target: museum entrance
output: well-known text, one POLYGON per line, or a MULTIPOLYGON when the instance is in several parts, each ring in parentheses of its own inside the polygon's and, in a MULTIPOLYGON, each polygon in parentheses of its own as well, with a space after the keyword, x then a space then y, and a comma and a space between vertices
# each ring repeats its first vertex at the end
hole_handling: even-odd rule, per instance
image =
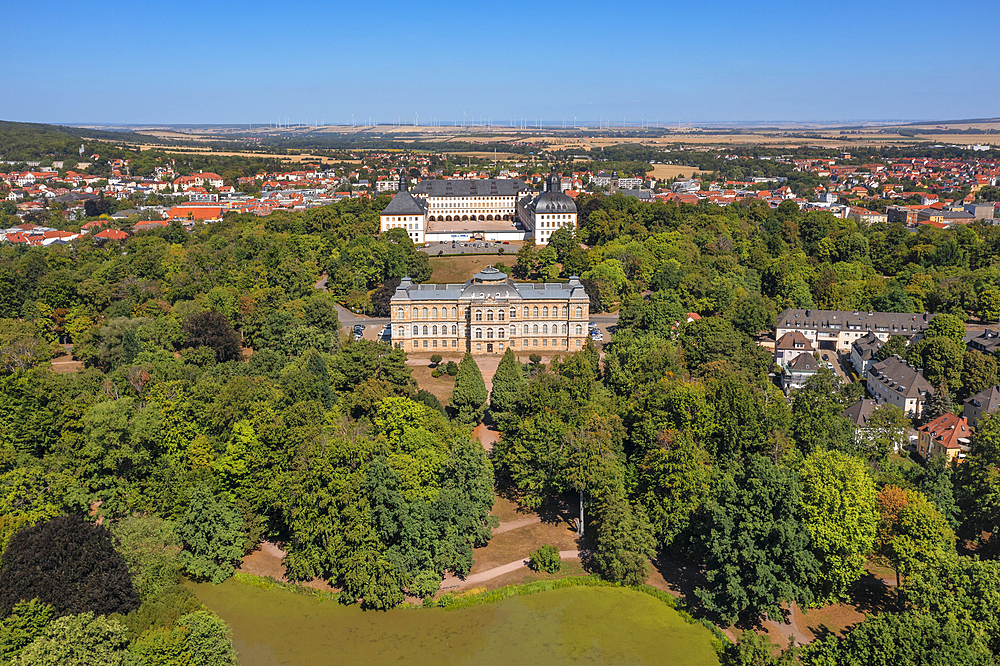
POLYGON ((493 344, 491 343, 487 343, 487 352, 493 352, 493 344))

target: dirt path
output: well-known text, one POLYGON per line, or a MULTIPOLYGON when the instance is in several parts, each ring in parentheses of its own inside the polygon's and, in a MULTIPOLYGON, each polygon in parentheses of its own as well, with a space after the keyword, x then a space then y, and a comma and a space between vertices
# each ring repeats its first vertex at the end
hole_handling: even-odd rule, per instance
POLYGON ((772 620, 768 617, 763 621, 764 625, 774 629, 780 635, 786 638, 791 637, 797 646, 802 646, 813 642, 813 637, 805 634, 799 628, 796 619, 795 605, 793 601, 789 610, 789 618, 787 622, 780 622, 772 620))
POLYGON ((540 516, 535 515, 520 519, 500 524, 498 527, 493 529, 492 532, 494 535, 506 532, 523 527, 539 523, 541 522, 540 516))
MULTIPOLYGON (((529 565, 529 559, 525 558, 471 575, 463 579, 450 574, 445 577, 441 585, 441 590, 457 589, 482 583, 529 565)), ((574 550, 559 551, 560 559, 580 559, 587 555, 586 551, 574 550)))

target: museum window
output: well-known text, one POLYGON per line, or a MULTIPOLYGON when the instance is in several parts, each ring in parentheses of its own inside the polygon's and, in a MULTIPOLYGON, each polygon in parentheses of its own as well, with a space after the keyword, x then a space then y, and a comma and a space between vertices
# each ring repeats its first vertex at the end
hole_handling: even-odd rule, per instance
POLYGON ((500 321, 504 321, 505 317, 505 313, 503 310, 499 310, 497 314, 499 322, 500 321))
POLYGON ((493 339, 494 335, 493 329, 492 328, 488 328, 486 334, 487 339, 493 339))
POLYGON ((476 311, 475 314, 475 321, 482 321, 482 312, 480 311, 476 311))
POLYGON ((523 309, 523 314, 524 318, 530 317, 529 316, 529 309, 526 305, 523 309))
POLYGON ((568 326, 565 324, 563 324, 561 328, 561 333, 564 335, 568 333, 568 326))
POLYGON ((397 333, 397 334, 401 339, 404 335, 404 329, 403 327, 399 327, 397 333))
POLYGON ((438 310, 435 306, 432 311, 432 317, 435 319, 439 318, 438 317, 438 310))
POLYGON ((567 306, 563 306, 561 312, 561 316, 565 319, 568 315, 568 310, 567 306))
POLYGON ((427 340, 423 340, 423 347, 426 348, 428 347, 428 342, 427 340))
POLYGON ((483 337, 482 333, 482 329, 476 329, 475 333, 475 337, 478 339, 480 339, 483 337))
POLYGON ((456 307, 452 307, 451 310, 451 316, 452 318, 456 318, 457 316, 457 309, 456 307))
POLYGON ((424 325, 423 327, 423 331, 422 331, 424 336, 428 335, 428 326, 424 325))
POLYGON ((512 325, 510 328, 510 336, 513 337, 516 335, 516 327, 512 325))
POLYGON ((404 318, 404 311, 402 308, 398 308, 397 311, 397 318, 400 319, 404 318))
POLYGON ((433 340, 432 343, 432 347, 437 348, 438 344, 438 342, 437 340, 433 340))
POLYGON ((536 305, 533 309, 533 317, 537 318, 539 315, 539 310, 537 306, 536 305))
POLYGON ((548 334, 548 326, 547 324, 543 324, 542 329, 542 333, 544 334, 548 334))
POLYGON ((457 340, 452 340, 452 344, 450 345, 454 348, 457 347, 457 340))
POLYGON ((575 328, 575 334, 577 335, 581 335, 582 333, 582 325, 576 325, 575 328))
POLYGON ((457 327, 456 325, 452 325, 451 330, 451 334, 453 335, 457 335, 457 327))
POLYGON ((511 308, 510 313, 510 319, 512 320, 516 318, 516 308, 511 308))
POLYGON ((423 308, 422 313, 422 317, 426 319, 427 317, 428 319, 428 310, 427 308, 423 308))
POLYGON ((582 318, 583 316, 583 308, 578 306, 576 309, 576 318, 582 318))
POLYGON ((529 334, 529 327, 526 323, 523 327, 523 331, 525 335, 529 334))
POLYGON ((413 326, 413 335, 415 336, 419 334, 419 327, 417 326, 413 326))
POLYGON ((482 345, 479 343, 477 343, 476 348, 477 351, 481 351, 482 349, 482 345))
POLYGON ((543 339, 542 342, 542 346, 548 346, 548 341, 547 339, 543 339))
POLYGON ((437 326, 433 326, 432 330, 432 334, 436 336, 438 333, 438 328, 437 326))
POLYGON ((538 334, 538 332, 539 328, 537 324, 533 326, 533 332, 534 334, 538 334))
POLYGON ((543 316, 547 318, 549 315, 549 309, 547 306, 543 308, 543 316))
POLYGON ((490 311, 487 311, 487 321, 493 321, 494 319, 494 314, 492 310, 488 310, 490 311))

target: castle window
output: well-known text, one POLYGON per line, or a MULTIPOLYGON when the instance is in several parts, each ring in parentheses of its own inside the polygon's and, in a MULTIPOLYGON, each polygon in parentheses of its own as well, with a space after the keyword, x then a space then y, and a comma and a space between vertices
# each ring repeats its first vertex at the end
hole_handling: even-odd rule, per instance
POLYGON ((565 324, 563 324, 562 327, 562 334, 564 335, 568 333, 568 326, 565 324))
POLYGON ((578 306, 576 309, 576 318, 582 318, 583 316, 583 308, 578 306))
POLYGON ((543 324, 542 329, 542 333, 544 334, 548 334, 548 325, 543 324))
POLYGON ((480 311, 476 311, 475 314, 475 321, 482 321, 482 312, 480 311))
POLYGON ((457 326, 453 325, 452 324, 451 330, 451 334, 453 335, 457 335, 457 326))
POLYGON ((561 316, 565 319, 568 315, 568 310, 567 306, 562 306, 561 316))
POLYGON ((438 310, 435 306, 432 311, 432 317, 436 319, 437 317, 438 319, 438 310))
POLYGON ((475 332, 475 336, 477 339, 481 339, 483 337, 482 333, 482 329, 477 328, 475 332))
POLYGON ((415 336, 419 334, 419 327, 417 326, 413 326, 413 335, 415 336))
POLYGON ((423 335, 426 336, 428 335, 428 326, 424 325, 426 326, 423 326, 423 335))
POLYGON ((537 318, 539 315, 539 310, 537 306, 536 305, 533 309, 533 317, 537 318))
POLYGON ((425 306, 422 311, 422 317, 426 319, 427 317, 428 319, 428 310, 425 306))
POLYGON ((577 335, 581 335, 582 333, 582 326, 578 324, 575 328, 575 334, 577 335))
POLYGON ((397 311, 397 318, 400 319, 404 318, 404 311, 402 308, 398 308, 397 311))
POLYGON ((452 307, 451 310, 451 316, 452 318, 456 318, 457 316, 457 309, 456 307, 452 307))
POLYGON ((494 314, 492 310, 488 310, 490 311, 487 311, 487 321, 493 321, 494 317, 494 314))
POLYGON ((538 334, 538 326, 537 324, 533 326, 533 332, 534 334, 538 334))
POLYGON ((549 315, 549 309, 547 306, 543 308, 543 315, 544 317, 548 317, 549 315))
POLYGON ((432 334, 436 336, 438 333, 438 327, 433 325, 432 334))
POLYGON ((523 315, 525 318, 529 317, 529 309, 526 305, 523 309, 523 315))
POLYGON ((512 320, 516 318, 516 308, 511 308, 510 313, 510 319, 512 320))
POLYGON ((492 328, 488 328, 487 331, 487 336, 486 334, 487 339, 493 339, 494 335, 494 332, 492 328))
POLYGON ((505 313, 503 310, 499 310, 497 314, 498 316, 498 320, 500 321, 504 321, 505 317, 505 313))

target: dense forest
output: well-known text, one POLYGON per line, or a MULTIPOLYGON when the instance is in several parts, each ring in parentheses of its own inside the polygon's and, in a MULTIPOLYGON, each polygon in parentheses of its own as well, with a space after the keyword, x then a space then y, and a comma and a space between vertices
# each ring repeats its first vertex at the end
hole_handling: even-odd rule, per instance
MULTIPOLYGON (((170 639, 183 651, 210 619, 176 587, 177 573, 218 582, 230 576, 238 559, 268 537, 285 543, 287 575, 296 581, 321 577, 340 589, 342 601, 378 609, 435 593, 445 573, 468 573, 474 548, 490 540, 494 485, 530 508, 561 501, 580 503, 594 570, 622 584, 640 583, 657 552, 690 561, 702 574, 685 601, 691 612, 723 624, 751 625, 787 601, 807 606, 847 599, 855 592, 867 561, 884 563, 900 575, 891 603, 846 635, 818 641, 795 657, 808 664, 914 663, 994 663, 1000 626, 992 601, 1000 588, 992 534, 1000 521, 1000 418, 983 420, 968 459, 956 468, 894 453, 908 423, 899 411, 880 407, 874 436, 857 438, 840 412, 861 397, 861 389, 823 370, 789 400, 772 384, 770 354, 753 341, 786 306, 942 313, 920 344, 891 346, 923 369, 940 394, 960 398, 998 381, 995 358, 963 348, 962 321, 1000 318, 1000 229, 976 224, 943 231, 856 223, 794 206, 649 204, 616 195, 579 198, 581 230, 556 232, 547 248, 522 248, 512 269, 522 279, 583 277, 595 311, 617 309, 619 325, 602 354, 592 345, 573 355, 521 366, 509 353, 496 372, 490 408, 503 436, 489 457, 469 433, 486 408, 484 382, 470 356, 461 364, 450 406, 415 385, 400 348, 342 337, 334 301, 383 307, 402 275, 429 280, 428 258, 397 229, 378 236, 378 213, 386 199, 352 200, 300 213, 228 217, 188 233, 177 225, 100 245, 87 238, 61 248, 0 248, 0 581, 23 581, 0 594, 0 643, 17 634, 9 652, 37 650, 84 625, 133 653, 170 639), (65 604, 23 571, 39 552, 83 543, 118 585, 116 595, 65 604), (46 364, 63 342, 86 367, 79 373, 56 374, 46 364), (313 286, 325 273, 328 293, 313 286), (686 311, 704 316, 685 326, 686 311)), ((769 648, 750 634, 730 649, 732 663, 761 663, 769 648)), ((957 408, 942 397, 935 410, 957 408)))

